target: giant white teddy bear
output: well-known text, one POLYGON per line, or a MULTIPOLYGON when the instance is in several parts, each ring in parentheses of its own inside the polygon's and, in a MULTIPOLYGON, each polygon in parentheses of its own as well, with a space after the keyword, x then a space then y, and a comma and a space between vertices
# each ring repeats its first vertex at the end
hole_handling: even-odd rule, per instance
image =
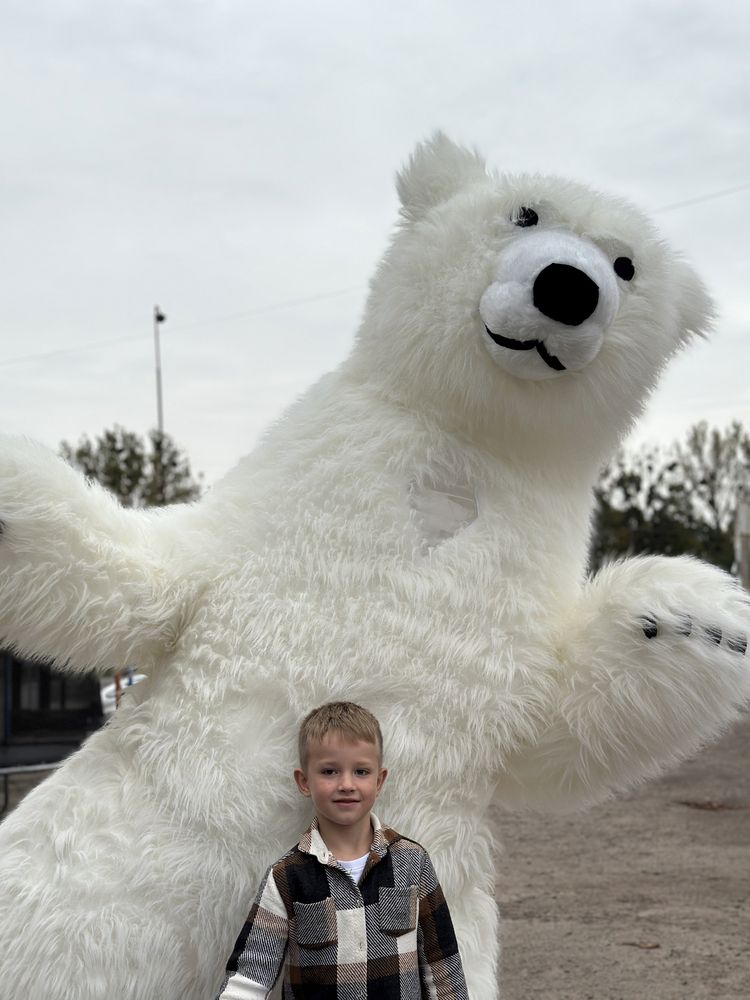
POLYGON ((382 721, 391 776, 378 813, 429 848, 451 906, 473 1000, 498 997, 494 840, 487 812, 495 801, 546 808, 589 803, 658 773, 723 730, 750 692, 745 646, 750 612, 742 590, 723 572, 690 558, 629 558, 586 578, 593 483, 598 470, 636 418, 666 361, 708 322, 710 303, 694 274, 630 205, 558 178, 488 174, 482 159, 438 134, 418 147, 398 179, 401 221, 375 277, 353 352, 337 371, 324 377, 272 428, 258 448, 196 505, 156 511, 127 511, 40 446, 9 438, 0 446, 0 638, 26 654, 48 656, 70 672, 134 664, 148 674, 108 725, 25 800, 0 828, 0 994, 11 1000, 211 1000, 263 868, 296 841, 309 818, 291 783, 296 727, 308 709, 328 699, 350 698, 373 710, 382 721))

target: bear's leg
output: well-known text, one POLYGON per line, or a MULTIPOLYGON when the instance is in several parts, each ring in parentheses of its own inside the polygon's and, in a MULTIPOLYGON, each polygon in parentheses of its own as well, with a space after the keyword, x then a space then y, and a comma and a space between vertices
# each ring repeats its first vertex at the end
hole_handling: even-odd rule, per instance
POLYGON ((451 912, 460 950, 462 962, 469 992, 470 1000, 496 1000, 499 996, 498 981, 499 945, 498 908, 493 895, 475 886, 468 885, 458 894, 452 894, 450 902, 451 912))

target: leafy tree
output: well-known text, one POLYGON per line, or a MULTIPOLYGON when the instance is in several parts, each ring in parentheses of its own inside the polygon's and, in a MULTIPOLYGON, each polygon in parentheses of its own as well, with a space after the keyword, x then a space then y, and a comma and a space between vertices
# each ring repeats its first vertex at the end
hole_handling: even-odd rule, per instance
POLYGON ((112 429, 107 429, 93 441, 85 434, 75 447, 65 441, 61 442, 60 451, 63 457, 87 476, 99 482, 117 496, 123 505, 131 507, 159 506, 192 500, 199 496, 202 488, 201 474, 195 479, 191 471, 189 460, 168 434, 162 434, 157 430, 151 430, 146 439, 115 424, 112 429))
POLYGON ((604 470, 595 492, 597 503, 594 539, 591 556, 592 565, 597 566, 608 556, 634 553, 693 554, 730 570, 734 557, 734 526, 737 504, 750 480, 750 437, 738 421, 724 431, 710 429, 704 421, 690 428, 683 442, 676 442, 666 450, 647 445, 635 453, 620 452, 604 470))

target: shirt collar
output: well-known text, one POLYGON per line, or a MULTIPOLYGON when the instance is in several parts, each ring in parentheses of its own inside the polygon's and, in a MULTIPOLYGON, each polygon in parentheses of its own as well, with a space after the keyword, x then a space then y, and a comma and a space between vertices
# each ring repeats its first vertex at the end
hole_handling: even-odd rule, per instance
MULTIPOLYGON (((317 858, 322 864, 336 866, 337 862, 333 854, 329 850, 323 839, 319 829, 317 815, 301 838, 299 844, 300 850, 317 858)), ((373 838, 370 848, 367 869, 385 856, 389 845, 382 826, 377 816, 372 812, 370 816, 373 829, 373 838)))

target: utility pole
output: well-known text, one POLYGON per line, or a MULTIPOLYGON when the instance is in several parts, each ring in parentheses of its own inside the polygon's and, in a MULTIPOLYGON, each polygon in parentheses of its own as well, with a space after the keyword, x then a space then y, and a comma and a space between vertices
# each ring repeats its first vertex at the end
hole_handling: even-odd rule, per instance
POLYGON ((154 308, 154 332, 155 354, 156 380, 157 408, 157 426, 160 434, 163 434, 163 412, 162 389, 160 344, 159 333, 160 324, 166 320, 166 315, 162 313, 157 304, 154 308))
POLYGON ((160 324, 166 320, 166 316, 155 304, 153 316, 155 355, 156 381, 157 409, 157 437, 155 443, 155 472, 157 487, 157 499, 160 505, 164 503, 165 497, 162 458, 162 449, 164 429, 162 389, 161 361, 159 333, 160 324))
POLYGON ((738 575, 742 584, 746 589, 750 589, 750 501, 741 498, 737 505, 735 536, 735 558, 738 575))
MULTIPOLYGON (((165 500, 162 457, 163 421, 163 409, 159 326, 167 319, 156 304, 153 313, 153 320, 155 355, 157 414, 157 434, 154 444, 154 468, 157 491, 156 499, 159 504, 163 504, 165 500)), ((114 674, 115 696, 115 707, 119 708, 122 693, 121 670, 117 669, 114 674)))

